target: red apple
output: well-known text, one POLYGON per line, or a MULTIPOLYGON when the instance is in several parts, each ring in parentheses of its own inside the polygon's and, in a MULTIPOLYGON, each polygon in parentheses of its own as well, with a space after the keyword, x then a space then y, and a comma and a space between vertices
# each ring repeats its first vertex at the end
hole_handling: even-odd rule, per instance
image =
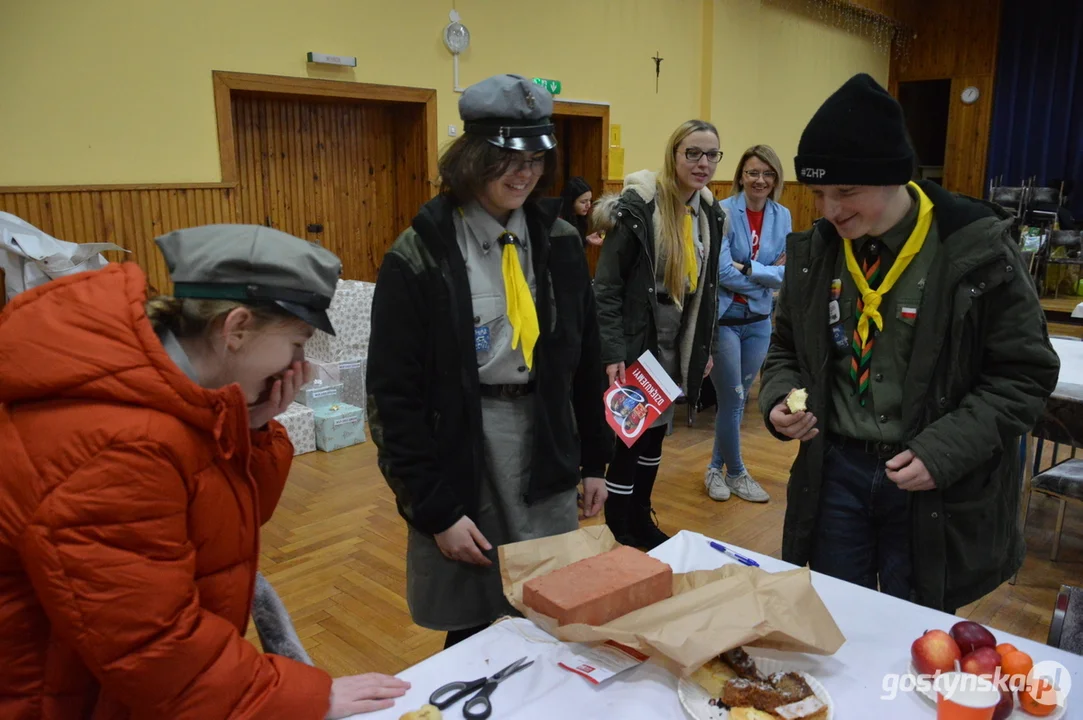
POLYGON ((912 644, 911 651, 913 664, 919 674, 932 675, 938 672, 950 672, 955 670, 955 662, 961 660, 962 655, 957 644, 949 634, 941 630, 931 630, 926 632, 912 644))
POLYGON ((1001 690, 1001 699, 994 711, 992 720, 1005 720, 1013 713, 1015 706, 1015 702, 1013 694, 1010 689, 1005 690, 1001 690))
POLYGON ((981 647, 995 648, 997 643, 992 633, 980 624, 969 621, 961 621, 952 627, 950 634, 957 644, 961 652, 966 655, 981 647))
POLYGON ((993 676, 1000 664, 1000 657, 994 648, 986 647, 981 647, 962 657, 961 666, 961 671, 979 676, 986 675, 993 676))

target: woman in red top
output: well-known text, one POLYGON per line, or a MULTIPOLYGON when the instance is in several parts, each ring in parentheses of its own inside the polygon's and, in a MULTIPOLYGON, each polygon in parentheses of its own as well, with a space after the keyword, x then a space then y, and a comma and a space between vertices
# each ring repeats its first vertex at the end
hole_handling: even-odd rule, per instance
POLYGON ((784 269, 786 236, 792 231, 790 212, 776 201, 781 197, 783 182, 782 164, 773 149, 765 145, 756 145, 745 151, 737 165, 732 187, 734 194, 721 202, 727 221, 723 234, 719 267, 717 344, 711 377, 717 396, 714 451, 704 480, 711 499, 725 501, 733 494, 750 502, 767 502, 770 496, 752 477, 743 464, 740 442, 740 426, 749 390, 764 360, 770 341, 774 291, 781 287, 784 269))

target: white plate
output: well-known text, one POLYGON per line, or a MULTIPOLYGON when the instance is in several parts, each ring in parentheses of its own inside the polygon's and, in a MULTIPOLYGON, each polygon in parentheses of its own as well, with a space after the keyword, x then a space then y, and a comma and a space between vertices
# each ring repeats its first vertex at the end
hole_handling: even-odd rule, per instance
MULTIPOLYGON (((680 677, 678 687, 678 696, 683 707, 696 720, 728 720, 730 713, 726 708, 711 705, 710 701, 714 698, 696 682, 688 678, 680 677)), ((820 682, 806 672, 795 670, 793 666, 778 659, 757 654, 754 650, 749 650, 747 654, 755 660, 756 665, 763 674, 768 676, 776 672, 797 672, 808 684, 818 699, 828 707, 827 720, 834 720, 834 706, 829 693, 820 682)))
MULTIPOLYGON (((937 696, 936 691, 931 684, 919 685, 917 683, 918 673, 911 660, 908 667, 907 673, 913 680, 917 688, 916 692, 928 700, 935 709, 937 702, 937 696)), ((1015 711, 1005 720, 1033 720, 1034 716, 1029 714, 1022 710, 1017 699, 1015 699, 1015 711)), ((1064 717, 1066 712, 1067 704, 1065 701, 1065 705, 1049 715, 1043 717, 1049 720, 1058 720, 1064 717)))

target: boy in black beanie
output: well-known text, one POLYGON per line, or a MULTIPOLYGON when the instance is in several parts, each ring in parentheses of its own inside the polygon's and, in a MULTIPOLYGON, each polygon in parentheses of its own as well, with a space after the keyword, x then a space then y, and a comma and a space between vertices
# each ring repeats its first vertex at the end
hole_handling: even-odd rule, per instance
POLYGON ((760 404, 768 429, 780 439, 802 441, 789 481, 782 559, 861 585, 950 612, 990 592, 1019 569, 1025 552, 1017 521, 1020 437, 1034 425, 1057 381, 1059 365, 1034 288, 1008 231, 1011 219, 996 206, 948 192, 933 182, 910 182, 915 162, 900 105, 867 74, 852 77, 819 108, 802 134, 795 163, 798 179, 811 187, 822 216, 811 229, 788 237, 786 272, 771 344, 762 372, 760 404), (785 402, 792 389, 808 390, 807 410, 791 411, 785 402))

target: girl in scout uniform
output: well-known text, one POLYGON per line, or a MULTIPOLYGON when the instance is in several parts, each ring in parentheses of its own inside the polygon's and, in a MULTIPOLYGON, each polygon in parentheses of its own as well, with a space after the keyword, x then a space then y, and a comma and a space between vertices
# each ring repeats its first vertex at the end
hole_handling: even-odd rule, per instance
POLYGON ((368 376, 370 422, 381 469, 408 524, 407 597, 414 623, 447 633, 448 646, 480 630, 499 617, 514 612, 503 595, 496 550, 502 544, 577 530, 577 488, 582 478, 585 515, 597 515, 606 500, 604 473, 612 443, 604 417, 599 335, 590 278, 578 231, 557 216, 558 204, 538 202, 541 191, 556 167, 551 95, 521 76, 499 75, 466 89, 459 102, 465 132, 440 158, 441 194, 426 204, 384 257, 373 301, 368 376))
MULTIPOLYGON (((602 342, 602 358, 610 383, 618 379, 624 385, 626 370, 648 349, 685 393, 691 419, 704 377, 711 371, 716 319, 718 265, 725 214, 707 186, 722 156, 717 130, 709 123, 692 119, 676 129, 667 142, 662 172, 640 171, 627 177, 622 194, 604 198, 594 210, 595 226, 606 234, 595 278, 602 342)), ((629 447, 618 441, 607 478, 606 520, 617 539, 626 544, 652 548, 668 539, 651 518, 651 495, 661 459, 661 447, 674 411, 672 406, 629 447)))
POLYGON ((409 685, 394 678, 376 674, 333 679, 324 671, 278 655, 263 654, 245 640, 259 553, 259 530, 274 511, 290 469, 294 450, 283 426, 273 419, 290 404, 305 376, 300 350, 315 328, 334 333, 326 313, 342 266, 332 252, 263 226, 215 225, 177 231, 157 239, 174 283, 173 297, 146 297, 146 275, 132 262, 58 279, 17 296, 0 317, 0 550, 0 717, 36 717, 49 719, 160 717, 197 720, 232 717, 338 718, 388 707, 409 685))

